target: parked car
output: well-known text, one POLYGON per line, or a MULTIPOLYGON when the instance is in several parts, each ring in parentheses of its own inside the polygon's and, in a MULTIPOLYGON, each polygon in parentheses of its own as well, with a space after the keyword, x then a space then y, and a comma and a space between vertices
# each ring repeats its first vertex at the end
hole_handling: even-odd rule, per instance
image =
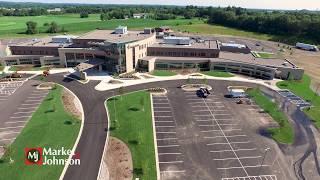
POLYGON ((197 92, 197 96, 199 97, 206 98, 208 95, 209 97, 210 91, 206 88, 200 88, 197 92))

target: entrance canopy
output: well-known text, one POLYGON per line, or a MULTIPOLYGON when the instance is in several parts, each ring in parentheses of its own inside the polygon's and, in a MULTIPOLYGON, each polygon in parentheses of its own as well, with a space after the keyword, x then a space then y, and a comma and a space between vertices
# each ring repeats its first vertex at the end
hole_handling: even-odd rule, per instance
POLYGON ((76 70, 80 71, 84 71, 98 66, 103 64, 104 62, 104 60, 100 59, 91 59, 87 61, 79 64, 79 65, 76 66, 76 70))

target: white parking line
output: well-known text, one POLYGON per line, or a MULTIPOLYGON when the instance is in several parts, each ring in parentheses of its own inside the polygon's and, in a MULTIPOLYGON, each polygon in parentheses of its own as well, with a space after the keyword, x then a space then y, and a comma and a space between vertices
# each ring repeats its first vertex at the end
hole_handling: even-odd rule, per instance
POLYGON ((20 104, 23 106, 29 106, 32 105, 30 106, 36 105, 40 105, 42 103, 33 103, 31 104, 20 104))
POLYGON ((159 164, 172 164, 183 163, 183 161, 165 161, 167 162, 161 161, 163 162, 159 162, 159 164))
POLYGON ((156 118, 162 118, 171 117, 173 116, 153 116, 156 118))
POLYGON ((156 124, 156 127, 163 128, 174 128, 176 126, 157 126, 156 124))
POLYGON ((175 122, 173 121, 154 121, 157 122, 175 122))
POLYGON ((42 99, 43 98, 47 96, 29 96, 28 99, 42 99))
POLYGON ((169 103, 158 103, 154 102, 153 104, 165 104, 169 105, 169 103))
POLYGON ((154 111, 155 113, 158 112, 162 112, 171 113, 171 111, 154 111))
POLYGON ((156 146, 159 148, 172 147, 179 147, 181 145, 164 145, 160 146, 156 146))
MULTIPOLYGON (((241 159, 257 159, 263 157, 261 156, 249 156, 247 157, 239 157, 240 160, 241 159)), ((218 161, 233 160, 238 159, 239 158, 222 158, 220 159, 212 159, 218 161)))
POLYGON ((233 135, 231 136, 205 136, 204 138, 208 139, 215 138, 220 138, 225 137, 229 138, 236 137, 248 137, 245 135, 233 135))
POLYGON ((8 127, 0 128, 0 130, 4 129, 2 130, 10 129, 14 129, 23 127, 25 126, 17 126, 13 127, 8 127))
MULTIPOLYGON (((223 130, 224 132, 235 131, 241 131, 241 129, 226 129, 228 130, 223 130)), ((221 131, 219 130, 208 130, 204 131, 199 131, 202 132, 208 132, 221 131)))
POLYGON ((160 141, 161 140, 177 140, 177 138, 163 138, 159 139, 156 139, 160 141))
MULTIPOLYGON (((234 167, 219 168, 216 169, 222 170, 235 169, 249 168, 253 168, 260 167, 261 165, 255 165, 253 166, 248 166, 234 167)), ((263 165, 261 166, 263 167, 267 167, 270 165, 263 165)))
POLYGON ((0 134, 3 135, 13 134, 17 134, 21 132, 19 131, 14 131, 10 132, 1 132, 0 134))
POLYGON ((215 125, 212 124, 210 125, 197 125, 200 127, 211 127, 215 125))
POLYGON ((225 152, 229 152, 236 151, 234 152, 241 151, 252 151, 257 149, 255 148, 249 148, 247 149, 242 149, 230 150, 232 149, 228 150, 222 150, 210 151, 210 153, 214 153, 225 152))
POLYGON ((5 122, 5 124, 11 124, 18 123, 22 123, 23 122, 24 123, 28 121, 11 121, 9 122, 5 122))
POLYGON ((207 120, 197 120, 195 121, 201 122, 205 122, 214 121, 211 119, 207 120))
POLYGON ((158 109, 168 108, 166 109, 171 109, 171 107, 152 107, 155 109, 160 108, 158 109))
MULTIPOLYGON (((232 144, 245 144, 250 143, 250 141, 246 141, 244 142, 230 142, 231 145, 232 144)), ((209 146, 218 145, 225 144, 229 144, 229 143, 210 143, 205 145, 209 146)))
POLYGON ((33 113, 35 111, 27 111, 25 112, 16 112, 12 114, 20 114, 33 113))
POLYGON ((199 115, 193 114, 193 116, 200 117, 211 117, 211 115, 199 115))
POLYGON ((9 141, 17 139, 15 138, 9 138, 5 139, 0 139, 0 141, 9 141))
POLYGON ((164 171, 160 171, 160 173, 185 173, 185 170, 166 170, 164 171))
POLYGON ((156 132, 158 134, 176 134, 176 132, 158 132, 160 131, 156 132))
POLYGON ((27 100, 24 102, 38 102, 42 101, 42 99, 36 100, 32 99, 34 100, 27 100))
POLYGON ((29 118, 33 116, 16 116, 18 117, 14 116, 9 118, 16 119, 25 118, 29 118))
POLYGON ((36 106, 34 107, 22 108, 17 108, 20 109, 28 109, 26 110, 30 109, 34 109, 38 107, 36 106))
POLYGON ((158 155, 179 155, 183 153, 181 153, 158 153, 158 155))

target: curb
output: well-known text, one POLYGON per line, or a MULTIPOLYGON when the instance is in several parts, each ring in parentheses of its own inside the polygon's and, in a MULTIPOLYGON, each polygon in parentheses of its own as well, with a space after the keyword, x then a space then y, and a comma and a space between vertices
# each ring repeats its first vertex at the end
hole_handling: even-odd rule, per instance
POLYGON ((72 94, 73 94, 73 95, 77 100, 81 107, 82 111, 82 115, 81 126, 79 131, 78 136, 76 140, 72 149, 72 151, 68 158, 67 163, 64 167, 64 168, 59 178, 59 180, 63 180, 65 174, 69 166, 69 163, 72 158, 73 155, 79 142, 80 138, 82 134, 84 123, 84 118, 85 120, 84 113, 84 112, 82 104, 78 97, 70 90, 67 88, 59 84, 58 85, 62 87, 72 94))
POLYGON ((157 180, 160 180, 160 173, 159 160, 158 156, 157 141, 155 129, 155 122, 154 117, 153 104, 152 93, 150 93, 150 97, 151 109, 151 115, 152 119, 153 131, 154 139, 155 155, 156 164, 157 174, 157 180))
MULTIPOLYGON (((108 98, 104 101, 104 104, 107 114, 108 127, 107 128, 107 135, 104 147, 103 153, 101 159, 100 165, 97 177, 97 180, 101 179, 102 174, 103 160, 105 156, 108 146, 109 136, 110 125, 110 121, 109 112, 107 106, 107 102, 110 98, 115 97, 117 96, 112 96, 108 98)), ((107 165, 106 168, 107 169, 108 169, 107 165)))

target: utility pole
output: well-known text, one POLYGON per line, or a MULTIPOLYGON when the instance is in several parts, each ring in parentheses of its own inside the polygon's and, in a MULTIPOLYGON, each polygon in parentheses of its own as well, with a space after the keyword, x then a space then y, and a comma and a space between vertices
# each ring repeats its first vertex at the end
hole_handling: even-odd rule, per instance
POLYGON ((266 156, 267 152, 271 150, 268 146, 267 148, 263 149, 265 150, 262 161, 261 162, 260 167, 258 173, 259 176, 261 171, 261 170, 266 156))

